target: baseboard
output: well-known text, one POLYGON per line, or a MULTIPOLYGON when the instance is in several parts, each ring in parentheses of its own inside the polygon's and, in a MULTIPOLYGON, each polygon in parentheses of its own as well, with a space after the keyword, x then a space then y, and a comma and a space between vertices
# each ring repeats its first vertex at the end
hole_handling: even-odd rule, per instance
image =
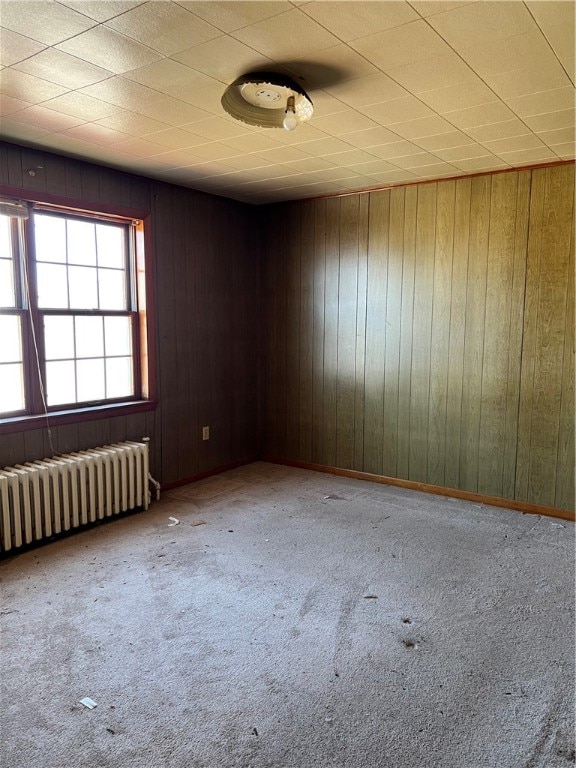
POLYGON ((465 500, 488 505, 502 507, 526 513, 552 517, 570 521, 576 521, 576 515, 574 511, 482 494, 407 480, 368 473, 295 460, 266 456, 259 459, 263 461, 346 477, 382 484, 395 486, 413 490, 465 500))
POLYGON ((204 479, 208 477, 228 471, 244 465, 252 463, 258 460, 257 456, 253 455, 206 470, 194 474, 188 477, 169 483, 161 484, 161 490, 166 491, 204 479))

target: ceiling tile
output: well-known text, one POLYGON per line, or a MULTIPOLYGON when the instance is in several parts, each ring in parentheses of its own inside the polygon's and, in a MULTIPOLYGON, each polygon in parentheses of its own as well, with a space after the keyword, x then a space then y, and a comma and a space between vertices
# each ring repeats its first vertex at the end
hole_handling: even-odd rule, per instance
POLYGON ((409 121, 401 123, 395 123, 391 126, 393 131, 403 138, 412 140, 437 134, 444 134, 452 131, 453 126, 445 120, 436 115, 409 121))
POLYGON ((418 98, 435 111, 442 114, 448 112, 486 104, 497 100, 496 94, 478 78, 466 83, 418 93, 418 98))
POLYGON ((11 116, 16 120, 54 132, 64 130, 80 124, 85 121, 81 119, 70 116, 38 105, 34 105, 11 116))
POLYGON ((329 89, 336 79, 340 82, 376 74, 379 70, 362 56, 345 44, 341 44, 317 51, 313 56, 295 60, 284 64, 287 70, 301 80, 303 86, 310 89, 325 88, 329 89))
POLYGON ((430 117, 434 115, 433 111, 413 96, 408 96, 399 98, 361 108, 361 111, 383 126, 389 126, 393 124, 426 117, 430 117))
POLYGON ((214 2, 213 0, 204 1, 184 0, 177 0, 179 5, 204 19, 225 32, 229 32, 246 27, 263 20, 283 13, 292 9, 292 4, 283 0, 260 0, 256 2, 238 2, 234 0, 214 2))
POLYGON ((505 152, 499 153, 499 157, 511 166, 528 165, 545 161, 552 161, 556 159, 555 154, 547 147, 542 148, 528 149, 519 151, 505 152))
POLYGON ((164 130, 152 132, 148 132, 143 135, 145 139, 152 142, 171 149, 185 149, 197 146, 206 142, 205 137, 197 135, 189 131, 179 128, 169 128, 164 130))
POLYGON ((15 65, 16 69, 72 89, 81 88, 111 77, 111 71, 94 65, 54 48, 49 48, 15 65))
POLYGON ((341 42, 312 19, 307 16, 299 9, 294 9, 282 14, 233 32, 232 36, 263 54, 277 61, 288 58, 301 58, 309 55, 314 56, 318 50, 336 45, 341 42))
POLYGON ((328 155, 349 150, 351 146, 337 138, 331 137, 327 137, 322 139, 318 139, 306 142, 300 145, 301 148, 310 155, 322 157, 328 155))
MULTIPOLYGON (((344 111, 349 108, 349 105, 331 95, 324 90, 314 91, 311 96, 314 107, 314 116, 320 116, 344 111)), ((358 80, 354 82, 360 82, 358 80)))
POLYGON ((219 117, 210 117, 210 118, 198 121, 191 122, 190 131, 200 136, 206 137, 206 140, 226 140, 234 137, 243 135, 247 132, 245 124, 238 121, 227 120, 219 117))
POLYGON ((324 158, 308 157, 307 158, 288 162, 286 165, 300 172, 312 173, 334 167, 333 164, 324 158))
POLYGON ((371 162, 376 160, 375 156, 368 152, 358 149, 349 149, 346 151, 333 153, 328 156, 329 161, 337 165, 349 167, 360 163, 371 162))
POLYGON ((393 158, 390 162, 396 166, 404 169, 408 169, 432 165, 439 163, 439 158, 430 153, 421 152, 393 158))
POLYGON ((171 57, 177 61, 222 82, 229 83, 245 72, 271 64, 271 60, 238 41, 227 36, 221 36, 213 40, 193 47, 171 57))
POLYGON ((471 171, 492 170, 507 167, 508 163, 492 154, 487 154, 480 157, 451 161, 451 164, 463 171, 471 171))
POLYGON ((345 141, 354 146, 360 148, 366 148, 383 144, 397 142, 399 138, 398 134, 394 133, 389 129, 382 127, 376 127, 350 133, 342 134, 341 138, 345 141))
POLYGON ((321 2, 316 2, 306 5, 302 10, 317 21, 324 27, 332 32, 343 41, 348 41, 402 25, 418 19, 418 15, 407 2, 397 2, 393 0, 388 0, 385 4, 378 0, 359 2, 325 0, 321 2))
POLYGON ((361 113, 353 110, 347 110, 336 114, 319 117, 314 120, 314 125, 321 130, 331 135, 337 135, 365 129, 378 127, 376 123, 372 120, 361 113))
POLYGON ((48 45, 53 45, 73 36, 83 32, 94 26, 94 21, 79 13, 58 3, 50 3, 43 0, 11 0, 7 2, 2 2, 1 21, 2 26, 13 31, 48 45))
POLYGON ((393 29, 364 37, 349 43, 353 48, 361 53, 379 67, 385 70, 396 68, 403 65, 439 56, 447 55, 451 52, 449 47, 435 31, 424 20, 418 20, 393 29))
POLYGON ((80 12, 84 15, 99 22, 104 22, 141 4, 146 0, 59 0, 60 4, 80 12))
POLYGON ((370 147, 370 153, 382 159, 392 159, 396 157, 404 157, 410 154, 417 154, 422 152, 422 149, 418 146, 407 141, 398 141, 400 142, 389 143, 380 146, 370 147))
POLYGON ((134 107, 144 104, 150 104, 165 98, 162 94, 138 83, 128 80, 123 77, 113 77, 108 79, 86 87, 81 89, 82 93, 121 107, 129 111, 134 107))
POLYGON ((461 50, 461 55, 476 72, 482 77, 489 77, 514 70, 523 69, 528 63, 537 59, 540 66, 550 65, 555 61, 555 56, 541 31, 536 27, 534 31, 510 37, 485 41, 480 45, 461 50))
POLYGON ((197 106, 202 106, 202 94, 208 89, 215 88, 219 91, 223 91, 223 86, 215 80, 180 63, 167 58, 165 58, 125 73, 125 77, 146 86, 197 106))
POLYGON ((458 128, 462 129, 504 121, 514 118, 512 111, 501 101, 495 101, 485 105, 452 111, 444 114, 444 118, 458 128))
POLYGON ((415 94, 437 88, 439 82, 446 87, 464 83, 478 81, 477 77, 469 66, 456 54, 450 51, 445 55, 415 62, 401 67, 386 69, 389 76, 409 91, 415 94))
POLYGON ((117 150, 142 157, 146 157, 159 154, 163 152, 165 148, 145 139, 132 137, 116 144, 117 150))
POLYGON ((465 128, 465 132, 478 142, 481 142, 511 137, 525 134, 530 131, 522 121, 515 119, 500 122, 482 126, 465 128))
POLYGON ((266 149, 273 149, 279 146, 272 135, 246 134, 226 139, 226 144, 236 149, 240 152, 251 152, 262 151, 266 149))
POLYGON ((560 64, 555 60, 544 67, 537 64, 525 69, 516 70, 492 76, 485 77, 487 83, 502 99, 506 99, 558 88, 569 86, 571 82, 560 64))
POLYGON ((449 163, 445 162, 437 162, 422 166, 411 167, 410 170, 419 177, 427 178, 440 178, 444 176, 452 176, 457 174, 457 169, 449 163))
POLYGON ((429 151, 435 152, 456 147, 462 147, 470 143, 470 137, 459 131, 451 131, 434 135, 419 137, 416 142, 421 147, 429 151))
POLYGON ((449 162, 460 160, 486 156, 486 148, 476 143, 471 143, 466 145, 443 149, 436 149, 435 154, 442 159, 449 162))
POLYGON ((547 131, 575 126, 575 109, 569 109, 535 116, 525 117, 522 119, 530 129, 534 131, 547 131))
POLYGON ((565 159, 574 159, 575 155, 575 146, 573 142, 569 142, 567 143, 550 145, 550 147, 560 158, 565 159))
POLYGON ((33 125, 26 124, 17 120, 17 113, 13 116, 11 115, 2 118, 2 135, 4 139, 12 139, 20 141, 33 141, 41 137, 46 137, 50 132, 49 130, 33 125))
POLYGON ((453 47, 458 51, 477 45, 481 45, 495 39, 509 37, 527 32, 535 31, 536 26, 525 5, 520 2, 495 2, 491 0, 481 2, 471 3, 464 6, 431 16, 428 21, 433 28, 453 47))
POLYGON ((374 174, 370 176, 374 181, 384 185, 389 184, 397 184, 414 181, 417 177, 409 171, 402 169, 397 169, 397 170, 374 174))
POLYGON ((334 167, 333 167, 316 171, 315 176, 320 179, 328 181, 335 181, 352 177, 355 175, 354 171, 344 167, 334 167))
POLYGON ((115 114, 97 121, 98 124, 104 127, 131 135, 136 136, 143 136, 143 135, 169 129, 167 124, 147 117, 142 115, 127 111, 122 111, 115 114))
POLYGON ((86 122, 92 121, 106 117, 120 111, 120 107, 113 105, 78 92, 70 92, 44 102, 41 106, 79 118, 86 122))
POLYGON ((575 91, 572 85, 564 87, 518 97, 506 99, 506 103, 518 116, 522 117, 549 113, 558 110, 570 109, 574 108, 574 101, 575 91))
POLYGON ((159 53, 107 27, 99 26, 61 43, 56 47, 60 50, 118 74, 121 74, 146 65, 161 58, 159 53))
POLYGON ((531 0, 526 4, 541 29, 557 54, 562 61, 574 55, 575 42, 574 38, 576 25, 576 5, 572 2, 549 0, 545 2, 535 2, 531 0))
POLYGON ((31 103, 18 99, 0 94, 0 115, 6 115, 14 113, 33 105, 31 103))
POLYGON ((221 142, 207 142, 200 145, 196 145, 190 150, 201 159, 208 160, 218 161, 221 160, 227 162, 229 158, 236 157, 239 151, 221 142))
POLYGON ((35 104, 60 95, 66 92, 66 88, 39 78, 15 70, 10 68, 5 68, 0 73, 0 90, 5 95, 35 104))
POLYGON ((178 100, 169 96, 161 96, 151 102, 140 103, 131 105, 131 110, 145 116, 165 123, 173 127, 177 127, 212 117, 209 113, 197 107, 178 100))
MULTIPOLYGON (((44 49, 44 44, 24 36, 5 28, 0 28, 0 65, 9 66, 30 57, 44 49)), ((3 20, 0 14, 0 22, 3 20)))
POLYGON ((69 136, 101 145, 112 145, 129 138, 127 134, 104 127, 95 123, 85 123, 85 124, 68 129, 62 132, 62 136, 69 136))
POLYGON ((294 160, 305 159, 308 155, 299 149, 292 147, 280 147, 257 152, 257 154, 265 159, 269 159, 277 163, 287 163, 294 160))
POLYGON ((220 36, 220 30, 175 3, 164 0, 155 0, 139 6, 107 22, 106 26, 115 30, 167 56, 177 53, 220 36))
POLYGON ((326 88, 325 90, 341 101, 350 106, 357 108, 374 104, 384 101, 407 96, 408 92, 385 74, 380 73, 337 84, 326 88))
POLYGON ((560 129, 547 131, 538 132, 538 137, 548 145, 560 144, 572 142, 574 145, 575 139, 575 131, 574 127, 569 127, 560 129))
POLYGON ((449 0, 411 0, 410 5, 424 18, 462 6, 474 1, 474 0, 453 1, 449 0))
POLYGON ((236 169, 241 170, 250 170, 260 168, 265 168, 274 165, 272 161, 261 158, 255 155, 246 154, 242 154, 227 159, 227 164, 236 169))
POLYGON ((500 155, 503 153, 527 150, 530 149, 540 148, 544 146, 543 142, 538 139, 532 132, 527 134, 484 142, 484 146, 491 152, 500 155))
POLYGON ((373 159, 372 161, 355 164, 348 167, 360 174, 365 174, 382 173, 398 169, 393 165, 385 160, 377 159, 373 159))

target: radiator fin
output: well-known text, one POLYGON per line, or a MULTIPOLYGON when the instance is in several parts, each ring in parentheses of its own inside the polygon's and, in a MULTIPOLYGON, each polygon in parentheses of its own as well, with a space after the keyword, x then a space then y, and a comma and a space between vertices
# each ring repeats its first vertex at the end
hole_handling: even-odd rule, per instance
POLYGON ((147 443, 127 441, 20 464, 0 470, 0 552, 5 552, 102 519, 140 508, 147 509, 149 505, 148 478, 149 464, 147 443))

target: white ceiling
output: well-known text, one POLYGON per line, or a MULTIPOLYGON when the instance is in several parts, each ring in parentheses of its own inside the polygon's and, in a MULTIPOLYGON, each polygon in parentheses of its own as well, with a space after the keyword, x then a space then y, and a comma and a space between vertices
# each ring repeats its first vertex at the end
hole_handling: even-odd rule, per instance
POLYGON ((574 158, 575 2, 549 0, 456 2, 429 0, 356 0, 188 1, 148 0, 0 0, 0 128, 3 138, 90 160, 248 202, 259 203, 347 192, 409 182, 574 158), (229 117, 219 103, 226 85, 246 71, 264 66, 300 76, 316 107, 312 120, 293 131, 252 128, 229 117))

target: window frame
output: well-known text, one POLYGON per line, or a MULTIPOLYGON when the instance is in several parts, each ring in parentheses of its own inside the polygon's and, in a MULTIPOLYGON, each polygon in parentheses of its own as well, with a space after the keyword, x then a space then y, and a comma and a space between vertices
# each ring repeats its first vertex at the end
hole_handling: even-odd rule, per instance
POLYGON ((27 397, 26 410, 0 415, 0 435, 45 427, 48 419, 51 426, 76 423, 153 410, 157 406, 154 340, 153 293, 151 259, 151 217, 149 212, 101 203, 90 203, 43 193, 32 193, 28 190, 0 185, 1 200, 27 204, 32 214, 25 220, 13 224, 22 227, 23 243, 12 248, 19 251, 14 270, 15 274, 16 306, 2 309, 2 314, 14 314, 21 317, 22 329, 22 352, 27 397), (126 310, 86 310, 39 308, 35 298, 26 306, 21 283, 22 259, 26 261, 30 296, 36 297, 36 262, 34 250, 33 212, 65 216, 69 215, 82 220, 100 220, 110 223, 115 221, 133 226, 133 259, 128 275, 130 284, 125 287, 134 297, 134 304, 126 310), (75 403, 49 407, 46 414, 42 398, 40 374, 46 382, 46 363, 44 351, 43 317, 50 315, 111 315, 131 316, 133 373, 135 394, 129 397, 109 399, 95 403, 75 403), (32 322, 35 329, 41 373, 38 371, 31 329, 32 322))

